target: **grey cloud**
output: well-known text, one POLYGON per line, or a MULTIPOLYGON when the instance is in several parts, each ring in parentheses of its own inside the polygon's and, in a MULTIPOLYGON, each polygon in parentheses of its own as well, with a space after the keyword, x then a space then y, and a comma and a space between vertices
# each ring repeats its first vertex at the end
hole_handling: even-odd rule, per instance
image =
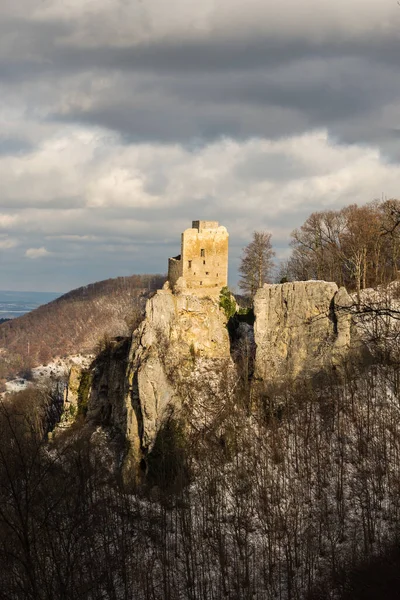
POLYGON ((313 174, 310 168, 306 168, 282 152, 271 155, 249 155, 236 167, 235 171, 238 177, 246 181, 261 181, 267 179, 274 181, 285 181, 289 179, 293 179, 313 174))
POLYGON ((26 193, 26 197, 7 197, 7 190, 3 193, 0 206, 1 209, 9 209, 12 211, 31 208, 33 207, 38 210, 45 211, 51 209, 55 211, 59 211, 71 209, 78 209, 82 207, 82 197, 58 197, 55 199, 42 199, 39 203, 37 199, 30 199, 28 189, 26 193))
MULTIPOLYGON (((4 18, 0 27, 0 82, 5 125, 15 119, 16 126, 0 140, 0 157, 34 155, 42 141, 61 130, 105 128, 119 133, 126 148, 139 144, 176 145, 195 151, 223 137, 242 142, 251 138, 275 140, 318 129, 328 129, 331 141, 358 146, 375 145, 389 165, 400 163, 400 85, 397 36, 390 32, 352 36, 350 32, 306 36, 304 32, 279 31, 265 35, 244 30, 238 35, 219 35, 216 28, 201 40, 177 37, 119 48, 105 43, 95 48, 65 42, 73 34, 77 23, 61 21, 34 22, 27 17, 17 19, 4 18)), ((0 212, 21 217, 7 229, 21 241, 19 247, 1 254, 2 277, 11 286, 25 280, 25 286, 59 290, 104 277, 143 271, 166 271, 166 257, 179 251, 179 234, 194 219, 214 215, 231 229, 232 266, 236 264, 241 250, 253 228, 276 229, 275 243, 282 249, 288 241, 285 235, 325 202, 339 202, 325 182, 310 196, 307 189, 284 189, 287 182, 311 178, 319 171, 313 164, 294 159, 286 147, 266 154, 245 149, 221 184, 196 190, 196 181, 178 171, 175 175, 185 188, 174 205, 168 162, 145 164, 142 170, 144 192, 162 199, 154 206, 87 208, 85 194, 86 168, 90 182, 114 167, 112 156, 102 162, 103 148, 97 148, 82 170, 81 196, 74 186, 58 190, 39 199, 33 195, 35 181, 55 176, 41 168, 30 189, 28 178, 24 191, 2 190, 0 212), (26 267, 24 253, 29 247, 45 247, 53 254, 26 267), (268 180, 274 195, 272 203, 262 186, 268 180), (258 208, 252 215, 252 193, 258 208), (292 195, 298 199, 297 205, 289 203, 292 195), (237 188, 243 196, 234 196, 237 188)), ((370 167, 368 162, 358 175, 361 179, 370 167)), ((318 30, 317 20, 309 26, 318 30)))
MULTIPOLYGON (((3 29, 15 28, 22 35, 10 38, 0 72, 3 85, 18 86, 29 102, 47 106, 47 119, 56 122, 80 123, 111 128, 125 136, 128 142, 154 141, 187 143, 193 138, 208 140, 226 135, 242 139, 254 136, 278 137, 301 132, 316 127, 327 126, 333 137, 352 143, 358 140, 386 143, 386 132, 392 124, 383 122, 374 134, 370 133, 371 117, 382 104, 398 99, 400 92, 397 39, 376 34, 368 39, 361 37, 322 38, 318 43, 303 36, 291 37, 280 33, 263 38, 258 34, 237 40, 213 37, 200 41, 155 42, 145 45, 121 48, 111 47, 86 48, 59 43, 62 38, 73 32, 74 25, 54 21, 49 23, 34 23, 20 19, 4 23, 3 29), (67 107, 56 106, 69 87, 86 97, 90 106, 80 106, 73 102, 67 107), (104 77, 112 86, 96 89, 96 82, 104 77)), ((388 134, 387 152, 398 152, 392 136, 388 134)))
MULTIPOLYGON (((77 108, 72 105, 67 112, 54 111, 50 118, 61 121, 86 123, 108 127, 122 133, 128 141, 177 141, 184 143, 194 138, 208 140, 227 135, 243 139, 254 136, 278 137, 306 131, 311 128, 326 126, 332 134, 345 142, 368 141, 375 142, 377 134, 383 143, 393 123, 383 119, 374 133, 370 118, 376 119, 376 111, 391 101, 400 101, 400 80, 398 67, 370 62, 369 56, 345 59, 341 56, 323 60, 319 54, 312 58, 293 61, 284 70, 283 66, 260 69, 236 70, 233 62, 229 71, 218 74, 214 72, 198 74, 191 72, 173 75, 131 72, 118 75, 111 73, 113 87, 96 92, 84 90, 91 102, 90 108, 77 108)), ((88 73, 88 82, 99 75, 88 73)), ((393 136, 389 135, 389 140, 393 143, 393 136)))
POLYGON ((155 44, 147 47, 113 48, 95 49, 69 49, 62 55, 58 57, 60 63, 68 67, 72 65, 89 69, 96 68, 114 69, 125 73, 130 72, 145 72, 156 73, 161 76, 165 74, 212 73, 274 67, 296 60, 301 57, 312 56, 316 51, 320 51, 322 56, 334 54, 334 47, 316 47, 301 40, 246 39, 242 41, 228 41, 208 40, 202 43, 196 42, 155 44))

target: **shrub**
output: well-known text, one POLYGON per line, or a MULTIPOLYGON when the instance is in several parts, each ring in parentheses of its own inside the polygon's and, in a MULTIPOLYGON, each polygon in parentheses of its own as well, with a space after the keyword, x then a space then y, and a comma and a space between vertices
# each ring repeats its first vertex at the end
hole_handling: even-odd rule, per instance
POLYGON ((220 292, 220 296, 219 305, 222 310, 224 310, 226 316, 228 320, 234 316, 237 308, 236 301, 233 295, 230 291, 228 287, 225 286, 220 292))

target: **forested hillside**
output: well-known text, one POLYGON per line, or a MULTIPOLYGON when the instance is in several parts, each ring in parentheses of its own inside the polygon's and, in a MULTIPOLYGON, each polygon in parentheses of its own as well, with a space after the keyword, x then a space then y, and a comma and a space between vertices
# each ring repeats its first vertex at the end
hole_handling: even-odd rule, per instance
POLYGON ((133 275, 128 277, 120 277, 91 284, 72 291, 49 303, 23 316, 0 325, 0 351, 2 358, 0 365, 0 378, 4 378, 17 372, 48 361, 57 356, 65 356, 70 354, 92 352, 100 339, 107 335, 115 336, 128 334, 135 321, 143 310, 145 298, 153 291, 163 285, 165 278, 161 275, 133 275))
POLYGON ((121 487, 113 449, 112 431, 101 430, 98 423, 78 424, 48 446, 39 423, 46 409, 40 395, 31 389, 0 407, 0 431, 2 442, 0 463, 0 568, 2 575, 0 598, 52 600, 56 598, 91 600, 110 598, 117 600, 243 600, 323 600, 345 598, 394 598, 398 595, 378 596, 383 582, 393 590, 393 575, 399 567, 398 552, 391 553, 400 540, 399 449, 399 381, 397 365, 377 365, 371 368, 360 365, 339 377, 332 375, 279 389, 267 388, 251 404, 245 390, 238 387, 234 397, 209 405, 208 425, 202 429, 198 411, 194 411, 198 391, 189 394, 180 419, 168 419, 148 457, 148 469, 142 485, 136 488, 121 487), (358 568, 371 560, 375 570, 375 595, 352 594, 348 591, 362 589, 358 568), (376 559, 387 554, 391 561, 376 559))

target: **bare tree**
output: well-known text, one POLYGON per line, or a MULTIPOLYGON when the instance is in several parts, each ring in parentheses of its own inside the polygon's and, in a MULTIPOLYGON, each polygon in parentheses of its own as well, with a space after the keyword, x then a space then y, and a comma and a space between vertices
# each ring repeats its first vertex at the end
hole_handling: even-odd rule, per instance
POLYGON ((265 231, 254 231, 252 241, 243 249, 243 253, 239 270, 241 277, 239 284, 240 288, 246 293, 253 297, 258 289, 269 280, 273 264, 273 258, 275 254, 272 248, 271 241, 271 234, 265 231))
POLYGON ((297 280, 316 279, 324 279, 328 281, 334 281, 339 285, 344 285, 349 291, 356 291, 360 303, 360 290, 388 283, 397 278, 400 258, 400 233, 398 228, 400 216, 400 203, 396 200, 390 200, 383 203, 373 202, 360 207, 355 204, 345 207, 338 211, 324 211, 311 214, 302 226, 292 232, 292 254, 286 266, 286 277, 297 280))

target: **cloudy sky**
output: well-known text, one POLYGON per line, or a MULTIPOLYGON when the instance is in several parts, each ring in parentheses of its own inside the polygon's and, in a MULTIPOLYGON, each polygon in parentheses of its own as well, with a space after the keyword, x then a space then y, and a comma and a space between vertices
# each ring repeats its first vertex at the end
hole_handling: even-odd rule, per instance
POLYGON ((214 219, 227 226, 231 237, 230 283, 236 284, 239 255, 255 229, 271 230, 278 257, 285 257, 292 228, 300 225, 311 211, 400 195, 400 6, 393 0, 64 0, 0 0, 0 289, 63 291, 103 278, 142 272, 166 272, 168 256, 178 253, 180 234, 195 219, 214 219))

